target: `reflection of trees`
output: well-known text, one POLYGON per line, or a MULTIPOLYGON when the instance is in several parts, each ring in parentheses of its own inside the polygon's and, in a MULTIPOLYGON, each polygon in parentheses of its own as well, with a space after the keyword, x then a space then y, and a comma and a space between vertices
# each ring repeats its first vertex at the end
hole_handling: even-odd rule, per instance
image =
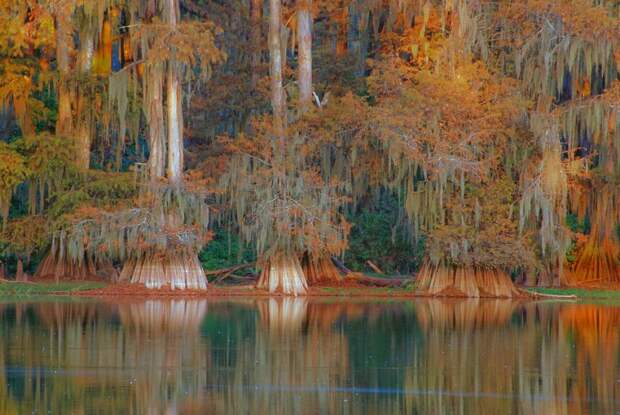
POLYGON ((86 408, 92 403, 101 404, 103 408, 115 408, 113 404, 103 400, 99 401, 91 388, 101 384, 88 368, 99 364, 96 358, 98 352, 93 349, 111 341, 108 323, 110 314, 107 307, 86 303, 65 302, 67 303, 28 304, 23 303, 7 307, 4 318, 0 318, 1 347, 0 368, 0 392, 0 414, 23 413, 84 413, 86 408), (102 341, 98 344, 91 341, 96 338, 102 341))
POLYGON ((423 354, 415 357, 416 365, 408 371, 403 389, 414 392, 407 395, 404 412, 477 413, 568 414, 611 413, 618 409, 619 388, 616 382, 618 367, 619 309, 614 313, 596 306, 545 304, 530 303, 523 305, 507 301, 478 301, 444 302, 432 300, 421 304, 416 310, 424 333, 423 354), (573 344, 578 354, 573 355, 573 344))
POLYGON ((577 414, 616 413, 620 408, 620 385, 616 382, 620 371, 618 360, 619 347, 620 309, 595 305, 571 304, 554 305, 550 304, 528 304, 523 312, 524 331, 519 349, 519 391, 521 396, 520 407, 522 413, 545 414, 577 414))
POLYGON ((620 308, 578 304, 518 303, 501 300, 429 300, 410 302, 327 302, 304 298, 251 299, 242 303, 210 300, 208 314, 206 301, 151 301, 122 304, 73 303, 22 304, 19 309, 7 303, 0 317, 0 414, 39 413, 130 413, 138 414, 267 413, 271 414, 362 413, 386 415, 405 413, 469 413, 566 414, 614 413, 619 410, 620 308))
POLYGON ((201 395, 201 386, 206 383, 206 370, 209 360, 209 354, 199 335, 199 327, 207 312, 207 302, 203 300, 172 300, 170 301, 149 301, 119 306, 118 310, 125 332, 122 347, 124 351, 120 367, 131 368, 134 376, 131 382, 129 399, 134 401, 132 406, 138 413, 157 414, 166 409, 167 413, 177 413, 177 405, 184 405, 188 398, 201 395))
POLYGON ((237 360, 233 373, 222 388, 214 391, 208 396, 209 408, 215 413, 313 414, 320 413, 340 413, 341 397, 335 388, 344 383, 348 372, 347 354, 348 348, 345 333, 334 330, 333 323, 345 311, 339 306, 323 305, 304 298, 273 298, 257 301, 258 317, 254 342, 239 345, 244 349, 239 351, 243 358, 237 360))
POLYGON ((471 299, 454 301, 432 300, 421 302, 416 308, 424 338, 424 346, 415 359, 416 364, 407 370, 404 388, 416 392, 408 395, 405 404, 406 412, 430 413, 437 409, 439 413, 510 413, 513 407, 514 377, 516 370, 515 348, 518 343, 518 330, 510 326, 510 320, 519 303, 508 300, 489 300, 471 299))
POLYGON ((508 300, 486 300, 476 299, 446 300, 439 299, 421 302, 417 308, 417 316, 422 326, 428 329, 467 330, 473 330, 480 328, 501 327, 506 325, 515 311, 519 302, 508 300))
POLYGON ((593 395, 601 402, 600 407, 596 407, 596 413, 616 413, 620 405, 619 353, 620 349, 620 308, 589 305, 568 305, 560 311, 560 324, 562 329, 566 331, 566 337, 570 343, 574 342, 576 353, 575 359, 576 365, 576 374, 569 390, 570 395, 583 409, 588 407, 587 397, 593 395))
MULTIPOLYGON (((15 400, 10 397, 10 393, 8 388, 6 376, 3 369, 0 372, 0 413, 6 415, 18 414, 18 406, 15 400)), ((0 348, 0 369, 6 368, 6 362, 4 348, 0 348)), ((1 312, 4 310, 0 310, 0 318, 2 317, 1 312)))
POLYGON ((0 361, 0 365, 17 368, 18 376, 12 380, 12 391, 3 391, 4 377, 0 377, 0 398, 5 406, 11 401, 16 402, 17 413, 151 413, 158 413, 166 407, 173 409, 175 404, 188 396, 199 395, 198 387, 205 384, 204 370, 209 354, 200 344, 199 325, 206 312, 206 301, 148 301, 143 303, 112 305, 97 305, 89 303, 53 303, 33 305, 28 311, 21 324, 9 328, 6 320, 2 320, 2 333, 9 331, 10 335, 3 338, 4 348, 0 350, 0 360, 5 349, 10 351, 9 358, 0 361))

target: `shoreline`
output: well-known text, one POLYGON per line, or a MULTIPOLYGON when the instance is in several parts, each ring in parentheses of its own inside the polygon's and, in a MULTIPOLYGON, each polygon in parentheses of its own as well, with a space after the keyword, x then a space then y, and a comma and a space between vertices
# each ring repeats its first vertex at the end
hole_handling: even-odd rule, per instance
MULTIPOLYGON (((67 297, 108 299, 112 298, 135 299, 168 299, 249 298, 296 298, 287 295, 278 294, 255 288, 254 284, 236 285, 218 285, 210 284, 207 290, 173 290, 169 288, 151 289, 138 285, 125 283, 117 284, 94 281, 61 281, 58 285, 55 281, 9 282, 0 283, 0 296, 9 297, 22 297, 46 295, 67 297)), ((350 281, 344 281, 339 284, 331 284, 309 287, 308 293, 297 298, 357 298, 396 299, 441 298, 454 300, 471 298, 459 296, 433 296, 417 293, 410 288, 392 287, 374 287, 350 281)), ((557 296, 559 301, 562 296, 573 297, 565 299, 577 300, 588 299, 620 301, 620 287, 567 287, 555 288, 519 287, 521 291, 532 293, 531 299, 536 299, 537 295, 550 297, 557 296)), ((517 300, 528 299, 527 293, 520 297, 511 298, 517 300)), ((481 299, 511 299, 509 298, 475 297, 481 299)))

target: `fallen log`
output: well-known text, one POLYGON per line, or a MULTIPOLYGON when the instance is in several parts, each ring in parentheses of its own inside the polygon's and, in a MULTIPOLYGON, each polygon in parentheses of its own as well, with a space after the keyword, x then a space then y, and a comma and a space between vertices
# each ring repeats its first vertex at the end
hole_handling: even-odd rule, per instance
POLYGON ((413 280, 409 278, 379 278, 371 277, 364 275, 360 273, 350 273, 345 277, 366 285, 370 285, 382 287, 402 287, 407 283, 413 280))
POLYGON ((258 275, 248 275, 244 276, 242 275, 230 274, 230 275, 226 277, 234 280, 245 281, 255 281, 258 279, 258 275))
POLYGON ((370 268, 375 272, 379 274, 384 274, 384 272, 375 264, 370 260, 367 260, 367 263, 370 268))
POLYGON ((535 298, 540 297, 545 298, 566 299, 578 299, 578 296, 574 295, 552 294, 538 293, 540 292, 531 291, 519 288, 519 291, 530 296, 535 298))
MULTIPOLYGON (((233 277, 234 273, 240 270, 252 267, 256 264, 254 263, 246 263, 227 268, 218 270, 214 270, 205 272, 205 276, 219 276, 214 282, 214 284, 218 284, 228 278, 233 277)), ((239 278, 238 276, 235 277, 239 278)))
POLYGON ((208 276, 216 276, 220 275, 231 274, 237 271, 255 266, 255 263, 245 263, 222 269, 215 270, 205 271, 205 275, 208 276))
POLYGON ((220 277, 219 277, 212 283, 217 284, 218 284, 224 281, 224 280, 228 279, 245 282, 256 282, 258 278, 259 277, 255 275, 247 276, 241 276, 230 273, 229 274, 225 274, 220 277))

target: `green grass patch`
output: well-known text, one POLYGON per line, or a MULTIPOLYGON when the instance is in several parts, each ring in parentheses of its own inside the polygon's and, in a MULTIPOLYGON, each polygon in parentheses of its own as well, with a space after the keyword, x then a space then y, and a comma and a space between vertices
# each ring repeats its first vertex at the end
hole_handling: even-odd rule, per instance
POLYGON ((574 295, 580 298, 589 299, 609 299, 620 300, 620 291, 608 290, 583 289, 577 288, 529 288, 526 290, 533 292, 544 294, 559 295, 574 295))
POLYGON ((48 283, 29 283, 7 282, 2 282, 0 285, 0 296, 25 296, 51 294, 69 294, 77 292, 102 288, 106 286, 107 284, 103 282, 61 282, 57 284, 52 282, 48 283))

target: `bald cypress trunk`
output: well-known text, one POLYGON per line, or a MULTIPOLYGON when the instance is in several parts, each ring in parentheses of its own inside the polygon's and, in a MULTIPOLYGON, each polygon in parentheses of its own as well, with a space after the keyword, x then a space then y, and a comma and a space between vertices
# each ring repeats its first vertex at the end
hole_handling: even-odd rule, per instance
MULTIPOLYGON (((164 114, 162 98, 164 73, 161 67, 155 67, 149 75, 149 124, 151 151, 149 162, 149 171, 152 178, 162 178, 165 172, 170 185, 181 188, 183 184, 183 140, 182 91, 178 75, 179 65, 174 59, 174 55, 168 62, 165 74, 166 90, 166 129, 163 124, 164 114)), ((143 285, 151 289, 190 289, 203 290, 207 288, 207 279, 195 249, 179 243, 175 244, 168 243, 165 249, 148 247, 134 257, 126 261, 120 276, 120 281, 143 285)), ((166 0, 164 7, 165 18, 172 32, 177 30, 180 16, 178 0, 166 0)), ((168 232, 172 229, 177 229, 183 226, 181 215, 176 211, 165 212, 162 219, 166 229, 161 229, 162 232, 168 232)))
POLYGON ((145 90, 147 105, 147 113, 149 133, 149 142, 150 152, 148 164, 149 175, 153 178, 163 177, 165 173, 165 160, 164 156, 165 146, 165 135, 163 101, 163 71, 159 63, 149 70, 148 77, 148 84, 145 90))
POLYGON ((614 233, 618 207, 620 200, 619 194, 615 185, 597 183, 595 190, 589 196, 591 228, 587 240, 577 256, 575 263, 567 276, 567 281, 570 285, 607 284, 616 284, 620 282, 620 263, 618 259, 620 252, 620 246, 614 233))
MULTIPOLYGON (((173 58, 168 62, 167 81, 167 105, 168 153, 168 162, 167 173, 169 181, 174 184, 178 184, 181 181, 183 172, 183 133, 180 83, 178 77, 178 67, 173 58)), ((172 31, 177 30, 178 12, 178 4, 177 0, 168 0, 168 9, 167 11, 169 23, 172 31)))
POLYGON ((304 272, 296 255, 282 252, 274 255, 264 264, 257 286, 262 289, 268 290, 271 293, 276 293, 296 296, 306 294, 308 286, 304 272))
POLYGON ((509 275, 505 271, 495 268, 486 268, 479 266, 471 266, 461 265, 457 266, 440 264, 436 265, 426 262, 420 270, 416 278, 416 292, 421 295, 444 297, 467 297, 510 298, 523 296, 515 286, 509 275))
POLYGON ((308 253, 306 253, 303 258, 301 264, 309 285, 314 285, 336 283, 340 282, 342 278, 338 269, 334 264, 330 256, 328 255, 323 255, 316 257, 308 253))
MULTIPOLYGON (((271 101, 273 112, 273 131, 274 135, 273 146, 274 155, 273 186, 277 186, 276 192, 282 195, 287 194, 286 183, 286 138, 285 134, 286 106, 283 84, 283 56, 284 50, 281 39, 282 13, 280 0, 270 0, 269 39, 271 86, 271 101)), ((283 249, 271 254, 262 260, 262 272, 257 285, 258 288, 265 289, 272 293, 277 293, 296 296, 305 294, 307 290, 307 281, 298 258, 295 253, 283 249)))
POLYGON ((181 106, 180 102, 181 98, 178 78, 176 74, 176 70, 172 67, 168 68, 167 91, 168 129, 168 160, 167 175, 171 183, 178 183, 181 181, 183 172, 183 130, 181 114, 181 106))
POLYGON ((280 34, 282 23, 282 12, 280 0, 270 0, 270 9, 269 40, 270 62, 271 88, 271 100, 273 115, 274 132, 277 138, 284 142, 284 126, 285 108, 283 84, 283 62, 281 40, 280 34))
POLYGON ((298 79, 300 95, 299 99, 300 108, 300 112, 305 112, 311 107, 313 90, 312 81, 312 14, 311 10, 312 6, 312 0, 301 0, 299 6, 297 14, 299 39, 298 52, 298 79))

